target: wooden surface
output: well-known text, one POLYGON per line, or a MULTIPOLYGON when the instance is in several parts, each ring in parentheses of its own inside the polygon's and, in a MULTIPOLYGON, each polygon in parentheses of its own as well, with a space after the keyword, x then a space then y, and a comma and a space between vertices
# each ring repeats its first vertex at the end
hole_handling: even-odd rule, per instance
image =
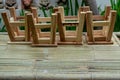
POLYGON ((34 48, 29 46, 30 45, 9 45, 7 44, 8 40, 9 40, 8 35, 0 35, 0 80, 25 80, 120 80, 120 48, 118 42, 119 41, 114 38, 113 37, 114 43, 113 45, 86 45, 84 40, 84 44, 80 46, 69 45, 69 46, 60 46, 53 48, 48 47, 42 48, 43 47, 38 48, 34 48))

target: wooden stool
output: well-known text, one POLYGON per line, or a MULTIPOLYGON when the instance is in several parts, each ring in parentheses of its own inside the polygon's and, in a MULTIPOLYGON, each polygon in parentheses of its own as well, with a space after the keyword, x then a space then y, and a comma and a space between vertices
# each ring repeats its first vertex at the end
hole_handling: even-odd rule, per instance
POLYGON ((56 31, 57 21, 56 23, 57 19, 57 15, 56 14, 52 14, 51 21, 51 23, 46 23, 48 22, 44 23, 40 22, 42 23, 35 23, 34 19, 32 14, 28 14, 27 16, 28 24, 30 25, 27 25, 31 28, 32 36, 32 40, 33 38, 32 42, 32 46, 37 47, 56 47, 57 46, 56 42, 55 38, 56 40, 56 31), (39 35, 37 33, 36 29, 41 29, 39 30, 44 29, 46 28, 50 28, 51 29, 50 34, 50 36, 48 37, 39 37, 39 35))
POLYGON ((58 42, 59 45, 73 45, 73 44, 77 45, 82 44, 82 34, 84 23, 85 12, 80 12, 79 15, 80 13, 79 20, 69 20, 71 21, 64 20, 63 14, 62 16, 61 13, 58 12, 58 21, 57 19, 58 23, 58 28, 60 39, 58 42), (71 26, 71 27, 75 26, 76 28, 76 30, 74 31, 67 31, 66 28, 67 26, 71 26))
POLYGON ((15 30, 16 27, 22 26, 25 26, 25 29, 28 30, 27 27, 27 21, 25 17, 25 21, 14 21, 14 19, 9 19, 7 15, 7 13, 1 13, 1 14, 3 18, 3 20, 5 24, 9 37, 10 38, 10 42, 8 43, 15 44, 30 44, 30 39, 28 35, 28 31, 27 33, 26 31, 24 35, 18 32, 18 35, 15 30), (14 27, 15 27, 15 28, 14 28, 14 27))
MULTIPOLYGON (((35 7, 31 7, 31 11, 33 14, 34 19, 36 23, 40 23, 43 22, 41 23, 51 22, 51 17, 38 17, 38 15, 37 8, 35 7)), ((38 28, 37 33, 39 36, 40 37, 50 37, 50 36, 49 32, 44 32, 39 29, 38 28)))
POLYGON ((116 18, 116 11, 112 10, 110 12, 110 9, 107 9, 104 16, 102 17, 97 17, 99 16, 96 17, 96 16, 94 17, 92 14, 91 10, 90 12, 89 10, 86 14, 87 31, 87 40, 88 44, 113 44, 112 40, 111 42, 112 35, 114 28, 114 26, 116 18), (93 28, 97 26, 101 26, 102 28, 102 30, 94 30, 93 28), (97 20, 101 20, 100 21, 94 21, 95 17, 97 20))
MULTIPOLYGON (((25 19, 25 16, 18 16, 16 15, 16 11, 15 7, 10 7, 9 10, 10 14, 10 18, 14 21, 16 21, 25 19)), ((16 33, 16 35, 24 34, 23 31, 20 30, 19 27, 13 27, 13 28, 16 33)))

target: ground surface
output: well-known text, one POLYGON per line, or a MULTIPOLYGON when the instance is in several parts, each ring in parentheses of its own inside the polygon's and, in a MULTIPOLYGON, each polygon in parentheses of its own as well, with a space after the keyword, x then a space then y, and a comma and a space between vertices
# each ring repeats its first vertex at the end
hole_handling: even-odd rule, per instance
POLYGON ((9 40, 7 35, 0 35, 0 79, 9 80, 54 80, 120 80, 120 48, 116 41, 115 41, 113 45, 102 45, 94 46, 96 45, 89 46, 85 44, 81 46, 59 46, 55 48, 35 48, 31 47, 28 45, 8 45, 7 42, 9 40))

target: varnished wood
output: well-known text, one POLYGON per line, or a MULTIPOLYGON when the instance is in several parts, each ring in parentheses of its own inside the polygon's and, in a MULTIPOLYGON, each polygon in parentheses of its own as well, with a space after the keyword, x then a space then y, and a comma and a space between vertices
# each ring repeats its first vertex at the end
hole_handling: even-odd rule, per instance
POLYGON ((34 17, 36 20, 36 22, 39 22, 38 18, 38 14, 37 9, 36 7, 31 7, 31 12, 32 12, 34 17))
POLYGON ((27 42, 26 43, 30 41, 30 35, 29 35, 29 39, 27 39, 28 35, 25 34, 29 34, 28 32, 30 31, 26 32, 24 32, 28 30, 23 31, 22 29, 19 34, 18 36, 18 32, 17 34, 14 28, 19 28, 19 26, 25 26, 25 30, 27 28, 27 24, 28 24, 26 19, 26 17, 24 21, 19 21, 12 19, 14 20, 10 19, 10 21, 7 15, 7 13, 2 13, 2 17, 5 18, 3 20, 5 24, 8 34, 9 37, 11 42, 8 43, 14 44, 15 43, 16 45, 16 41, 18 44, 20 42, 21 45, 23 41, 23 43, 27 42))
POLYGON ((93 20, 92 16, 92 12, 90 11, 89 10, 86 14, 86 21, 87 25, 86 23, 87 29, 88 41, 90 42, 94 42, 93 33, 92 20, 93 20))
POLYGON ((80 19, 75 21, 69 21, 65 20, 65 19, 63 16, 64 19, 62 19, 62 16, 61 13, 58 12, 58 29, 60 37, 60 41, 57 43, 60 44, 64 45, 62 44, 66 45, 71 44, 69 45, 73 44, 73 45, 77 44, 75 45, 79 44, 77 45, 82 44, 82 33, 84 22, 85 16, 85 12, 81 12, 80 15, 80 19), (75 26, 76 28, 76 30, 74 32, 75 35, 71 35, 67 32, 66 27, 69 26, 75 26), (69 35, 66 35, 67 34, 69 35))
MULTIPOLYGON (((9 9, 11 17, 13 17, 14 21, 16 21, 17 20, 16 11, 14 7, 10 7, 9 9)), ((19 34, 19 28, 17 27, 12 28, 14 29, 14 30, 17 34, 18 36, 19 34)))
POLYGON ((7 31, 9 35, 9 37, 11 41, 15 41, 14 35, 15 36, 14 32, 10 25, 9 20, 7 14, 8 13, 1 13, 2 17, 6 27, 7 31))
POLYGON ((58 24, 58 28, 60 39, 62 42, 65 42, 65 36, 64 29, 62 25, 62 20, 61 15, 62 14, 58 13, 58 19, 57 17, 58 24))
POLYGON ((110 19, 110 25, 108 29, 109 29, 108 33, 107 34, 107 40, 108 42, 111 41, 113 30, 114 32, 114 28, 116 19, 116 11, 111 11, 110 16, 111 14, 110 19))
POLYGON ((52 14, 51 21, 52 22, 47 24, 46 22, 46 24, 40 23, 36 23, 35 24, 34 19, 32 14, 28 14, 27 17, 28 22, 30 29, 31 27, 31 32, 33 41, 32 42, 32 46, 37 47, 44 47, 42 46, 47 47, 51 47, 49 46, 54 47, 58 46, 57 45, 56 42, 55 38, 56 40, 56 30, 57 22, 56 24, 57 19, 57 15, 56 14, 52 14), (48 37, 44 36, 44 33, 42 38, 41 36, 39 37, 36 30, 37 29, 42 30, 40 29, 45 29, 46 28, 50 28, 51 29, 50 36, 46 36, 48 37))
POLYGON ((89 13, 88 11, 86 17, 87 19, 86 18, 87 28, 87 38, 88 44, 113 44, 112 37, 112 35, 114 28, 116 17, 116 11, 112 10, 111 11, 109 5, 106 9, 106 12, 104 16, 106 16, 103 20, 95 21, 94 20, 92 16, 94 16, 91 14, 93 13, 89 11, 89 13), (102 28, 102 30, 94 30, 94 26, 95 28, 97 26, 101 26, 102 28))

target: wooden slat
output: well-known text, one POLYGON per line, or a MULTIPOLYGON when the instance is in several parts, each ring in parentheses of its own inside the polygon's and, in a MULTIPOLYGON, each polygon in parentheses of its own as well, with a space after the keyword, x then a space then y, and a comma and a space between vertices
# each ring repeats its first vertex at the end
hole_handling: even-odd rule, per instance
POLYGON ((106 6, 105 10, 105 14, 104 17, 105 15, 105 20, 107 20, 109 15, 110 15, 111 6, 106 6))
POLYGON ((61 16, 62 21, 64 21, 64 16, 65 18, 64 14, 65 16, 64 12, 64 8, 61 6, 59 6, 58 8, 58 12, 62 15, 61 16))
POLYGON ((65 35, 64 30, 62 23, 61 13, 57 13, 58 15, 57 22, 58 20, 58 29, 60 37, 60 41, 63 41, 64 43, 65 39, 65 35))
POLYGON ((31 33, 30 29, 29 24, 27 17, 27 14, 29 13, 25 13, 25 35, 24 33, 25 37, 25 41, 27 42, 31 40, 31 36, 30 31, 31 33))
POLYGON ((25 26, 25 22, 21 21, 10 21, 10 25, 15 27, 24 26, 25 26))
POLYGON ((15 21, 17 20, 16 15, 16 11, 14 7, 10 7, 9 9, 11 17, 13 17, 15 21))
POLYGON ((64 24, 62 25, 66 27, 67 26, 77 26, 79 22, 80 21, 63 21, 62 24, 64 24))
MULTIPOLYGON (((15 22, 17 19, 16 15, 16 11, 14 7, 10 7, 9 9, 11 17, 15 18, 14 19, 15 22)), ((12 28, 14 29, 17 34, 18 36, 19 34, 19 28, 17 27, 12 28)))
POLYGON ((37 22, 39 22, 38 18, 38 14, 37 9, 36 7, 31 7, 31 11, 33 14, 33 15, 37 22))
POLYGON ((46 37, 48 38, 41 38, 37 39, 39 40, 39 44, 50 44, 50 38, 46 37))
POLYGON ((56 32, 57 20, 57 14, 53 13, 55 14, 52 14, 52 18, 51 29, 50 42, 50 44, 55 44, 56 42, 56 32))
POLYGON ((78 26, 77 31, 76 42, 79 42, 77 43, 82 42, 82 35, 83 29, 85 18, 85 12, 81 12, 80 15, 79 23, 78 26))
POLYGON ((23 16, 17 16, 17 18, 16 16, 17 20, 24 20, 26 18, 23 16))
POLYGON ((104 16, 100 15, 93 15, 93 20, 104 20, 106 18, 104 16))
POLYGON ((93 21, 93 27, 98 26, 109 26, 110 22, 108 21, 93 21))
POLYGON ((51 18, 49 17, 39 17, 38 20, 38 22, 51 22, 51 18))
POLYGON ((111 12, 110 21, 110 27, 108 28, 107 39, 108 42, 111 41, 112 35, 114 29, 116 18, 116 11, 112 10, 111 12))
POLYGON ((11 41, 15 41, 14 35, 15 36, 14 32, 9 23, 9 20, 7 16, 7 13, 1 13, 2 17, 6 27, 9 37, 11 41))
POLYGON ((87 11, 86 16, 87 29, 87 34, 89 43, 90 42, 94 42, 93 32, 92 21, 93 21, 92 16, 92 12, 91 11, 87 11))
POLYGON ((28 25, 31 29, 33 41, 34 44, 39 44, 39 42, 36 29, 34 25, 34 19, 32 14, 27 14, 28 25))
POLYGON ((51 22, 50 24, 48 23, 49 24, 45 23, 41 24, 37 23, 39 24, 35 24, 35 27, 40 29, 45 28, 51 28, 51 22))

